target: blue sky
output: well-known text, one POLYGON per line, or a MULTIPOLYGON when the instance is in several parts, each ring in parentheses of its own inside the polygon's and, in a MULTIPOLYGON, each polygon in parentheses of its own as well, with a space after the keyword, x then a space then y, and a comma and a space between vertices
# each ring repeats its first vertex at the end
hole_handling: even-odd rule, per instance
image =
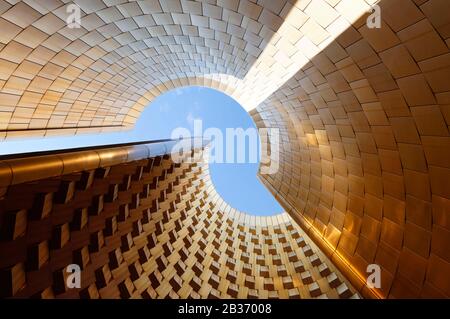
MULTIPOLYGON (((169 138, 175 128, 182 127, 193 131, 193 124, 195 120, 202 120, 203 130, 213 127, 221 130, 225 136, 225 128, 255 128, 254 123, 246 111, 232 98, 222 93, 212 89, 200 87, 187 87, 176 89, 158 97, 144 110, 135 127, 132 131, 115 133, 95 134, 39 139, 16 140, 0 143, 0 154, 7 154, 97 145, 169 138)), ((284 211, 257 178, 258 163, 228 164, 210 163, 211 178, 217 190, 224 200, 237 209, 250 214, 264 216, 273 215, 284 211)))

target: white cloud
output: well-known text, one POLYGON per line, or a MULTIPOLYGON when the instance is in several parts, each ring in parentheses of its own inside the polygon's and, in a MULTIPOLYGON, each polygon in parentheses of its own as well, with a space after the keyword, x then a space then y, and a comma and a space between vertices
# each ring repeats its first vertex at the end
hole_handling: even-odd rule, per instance
POLYGON ((194 115, 192 113, 191 111, 190 114, 189 112, 186 119, 189 124, 192 125, 195 119, 194 115))
POLYGON ((201 121, 201 118, 197 117, 196 118, 192 112, 189 112, 186 119, 187 122, 190 127, 190 128, 194 128, 194 125, 197 123, 195 122, 201 121))

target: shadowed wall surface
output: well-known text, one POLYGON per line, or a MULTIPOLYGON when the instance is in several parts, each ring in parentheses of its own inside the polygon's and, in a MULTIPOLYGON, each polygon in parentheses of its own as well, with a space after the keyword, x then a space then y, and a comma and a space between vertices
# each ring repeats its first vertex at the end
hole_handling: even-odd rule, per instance
MULTIPOLYGON (((93 151, 44 156, 40 159, 55 171, 59 158, 66 168, 65 174, 51 178, 52 172, 35 166, 33 170, 39 177, 26 174, 26 165, 20 159, 3 162, 12 169, 15 178, 5 191, 6 195, 0 202, 0 261, 0 297, 69 298, 342 298, 358 297, 351 285, 339 272, 286 213, 271 217, 250 216, 235 210, 223 201, 215 191, 209 176, 208 166, 202 162, 175 164, 168 154, 147 158, 145 146, 128 147, 128 157, 124 157, 124 148, 110 148, 99 152, 93 151), (69 289, 66 283, 69 273, 66 268, 73 263, 81 266, 81 288, 69 289), (95 163, 95 154, 107 155, 109 162, 95 163), (86 164, 90 169, 72 165, 76 161, 86 164)), ((37 163, 36 159, 30 157, 28 164, 37 163)))
POLYGON ((279 170, 277 174, 260 176, 290 214, 364 297, 450 297, 450 191, 450 138, 449 134, 450 76, 450 3, 446 0, 380 0, 382 28, 369 29, 365 23, 372 0, 226 1, 136 1, 111 4, 106 1, 75 1, 83 11, 82 28, 69 30, 64 22, 66 3, 56 0, 52 1, 1 1, 0 78, 0 127, 2 138, 36 135, 71 134, 130 128, 142 110, 155 96, 172 88, 192 84, 217 88, 233 97, 250 111, 259 127, 276 127, 281 129, 279 170), (372 291, 365 286, 366 268, 372 262, 382 267, 382 288, 372 291))
POLYGON ((367 265, 375 263, 382 267, 382 288, 377 291, 382 297, 450 297, 450 291, 450 186, 450 139, 448 126, 450 122, 450 79, 449 24, 450 3, 446 1, 381 1, 382 29, 368 29, 363 19, 355 23, 305 66, 281 88, 251 113, 259 127, 279 127, 282 131, 280 142, 280 169, 277 174, 261 176, 273 193, 284 201, 285 208, 330 256, 362 287, 365 282, 367 265))

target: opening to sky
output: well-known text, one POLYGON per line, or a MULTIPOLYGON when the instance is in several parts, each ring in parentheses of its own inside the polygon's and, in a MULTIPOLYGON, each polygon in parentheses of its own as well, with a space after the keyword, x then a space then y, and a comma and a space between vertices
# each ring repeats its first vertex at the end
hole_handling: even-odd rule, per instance
MULTIPOLYGON (((59 150, 72 148, 123 143, 171 138, 173 130, 179 127, 189 129, 194 137, 194 124, 197 119, 202 121, 203 130, 210 128, 218 128, 225 137, 227 128, 241 128, 245 130, 249 128, 256 128, 252 118, 234 99, 216 90, 202 87, 191 86, 172 90, 156 98, 142 113, 133 130, 126 132, 107 133, 15 140, 10 140, 0 143, 0 155, 51 150, 59 150)), ((269 216, 283 212, 282 208, 270 193, 258 179, 257 174, 259 167, 259 162, 251 163, 248 160, 249 143, 245 143, 246 162, 233 164, 223 163, 210 163, 209 167, 212 181, 217 191, 228 204, 236 209, 252 215, 269 216)))
MULTIPOLYGON (((148 107, 144 111, 136 125, 136 130, 142 132, 147 138, 151 135, 151 139, 159 139, 170 138, 173 130, 178 127, 188 128, 194 136, 194 123, 197 119, 202 121, 203 130, 210 128, 219 128, 226 137, 226 128, 241 128, 245 130, 249 128, 256 128, 251 116, 231 97, 216 90, 202 87, 192 86, 173 90, 160 96, 148 107)), ((249 163, 247 156, 246 163, 229 164, 225 163, 213 163, 209 165, 211 177, 217 191, 228 204, 241 211, 249 214, 263 216, 272 215, 283 212, 282 208, 260 181, 257 177, 259 163, 249 163)), ((248 156, 249 143, 245 143, 246 152, 248 156)))

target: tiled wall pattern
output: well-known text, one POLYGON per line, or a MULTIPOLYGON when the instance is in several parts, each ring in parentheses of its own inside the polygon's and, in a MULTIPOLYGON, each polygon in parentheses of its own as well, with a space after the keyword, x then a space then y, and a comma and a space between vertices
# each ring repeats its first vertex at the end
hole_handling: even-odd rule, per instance
MULTIPOLYGON (((55 177, 16 183, 9 186, 0 201, 0 297, 71 298, 359 298, 354 289, 286 213, 271 217, 252 217, 229 207, 215 191, 210 179, 207 165, 203 162, 175 164, 168 155, 151 158, 124 160, 111 166, 104 165, 92 170, 79 170, 55 177), (65 284, 68 274, 65 267, 73 263, 81 265, 81 289, 69 289, 65 284)), ((20 170, 15 169, 20 162, 6 162, 20 175, 20 170)), ((49 175, 41 168, 35 166, 34 171, 49 175)), ((51 154, 44 162, 51 163, 55 156, 51 154)))
POLYGON ((450 297, 450 80, 450 2, 446 0, 385 0, 380 2, 382 17, 382 29, 368 29, 363 19, 356 22, 307 64, 281 88, 262 104, 252 114, 259 127, 277 127, 281 128, 280 149, 280 171, 274 175, 261 177, 290 213, 332 259, 365 295, 371 294, 364 285, 367 265, 375 263, 382 267, 382 287, 375 292, 382 297, 450 297))
MULTIPOLYGON (((281 170, 275 175, 262 178, 300 224, 366 296, 372 295, 364 286, 367 264, 376 263, 382 266, 382 288, 375 293, 382 297, 450 297, 450 202, 449 132, 450 110, 450 2, 446 0, 381 0, 382 29, 368 29, 360 15, 376 0, 316 0, 280 1, 219 0, 215 1, 162 0, 132 1, 76 0, 83 12, 82 29, 68 29, 64 23, 68 1, 0 0, 0 138, 100 131, 131 127, 147 103, 166 90, 188 84, 198 84, 216 88, 229 94, 247 106, 272 93, 253 114, 259 126, 275 126, 281 129, 281 170)), ((25 272, 15 269, 10 275, 18 279, 25 272)))
POLYGON ((47 0, 0 0, 0 138, 70 134, 81 132, 98 132, 131 128, 145 106, 158 95, 172 88, 194 84, 212 87, 227 93, 248 109, 252 109, 283 84, 316 54, 369 8, 376 0, 215 0, 201 1, 179 0, 114 1, 102 0, 47 0), (67 25, 67 8, 75 2, 82 10, 81 29, 70 29, 67 25))

